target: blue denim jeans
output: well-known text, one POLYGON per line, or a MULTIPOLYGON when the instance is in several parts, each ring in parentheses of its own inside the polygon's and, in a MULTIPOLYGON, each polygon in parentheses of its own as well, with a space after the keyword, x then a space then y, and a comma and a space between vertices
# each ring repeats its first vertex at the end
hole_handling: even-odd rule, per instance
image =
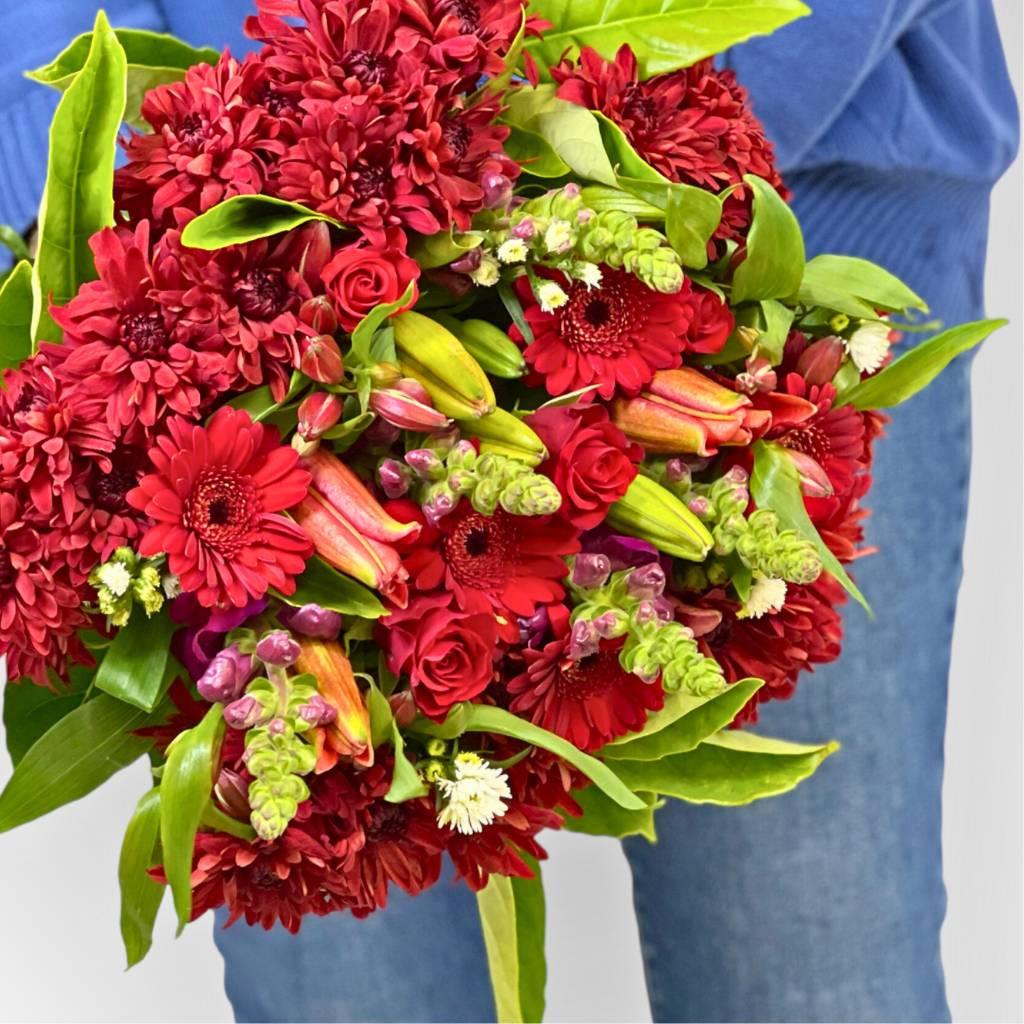
MULTIPOLYGON (((887 437, 878 444, 868 537, 882 552, 857 564, 858 581, 875 609, 873 622, 856 606, 846 608, 847 641, 840 661, 803 677, 792 701, 764 706, 760 731, 805 741, 839 738, 843 749, 794 792, 738 810, 673 803, 658 813, 659 842, 626 841, 654 1021, 947 1021, 948 1017, 938 940, 945 907, 940 844, 941 793, 947 676, 966 507, 969 464, 969 362, 961 358, 929 390, 896 410, 887 437)), ((239 1021, 492 1021, 493 1010, 474 897, 444 879, 416 900, 397 894, 387 910, 361 922, 341 915, 307 921, 298 937, 239 926, 216 932, 225 959, 227 992, 239 1021)), ((980 316, 986 213, 968 217, 937 202, 933 220, 905 238, 891 222, 875 242, 858 243, 856 254, 882 262, 931 299, 934 313, 950 324, 980 316)), ((793 185, 798 196, 833 191, 838 201, 864 183, 836 170, 793 185)), ((821 224, 805 225, 811 249, 846 252, 841 222, 823 214, 821 224)))

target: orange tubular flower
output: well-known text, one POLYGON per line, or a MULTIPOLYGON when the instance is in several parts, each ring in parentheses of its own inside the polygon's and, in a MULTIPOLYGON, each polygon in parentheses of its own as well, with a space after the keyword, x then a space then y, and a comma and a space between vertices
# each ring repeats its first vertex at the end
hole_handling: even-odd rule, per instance
POLYGON ((639 443, 650 453, 712 455, 722 446, 750 444, 753 434, 748 419, 752 412, 750 399, 718 384, 695 368, 658 371, 643 391, 637 397, 616 399, 612 407, 612 420, 631 441, 639 443))
POLYGON ((315 677, 317 689, 324 700, 336 710, 337 715, 333 722, 316 730, 316 746, 318 758, 315 770, 318 774, 333 768, 339 758, 350 758, 360 767, 369 767, 374 762, 374 752, 370 737, 369 713, 357 684, 349 661, 339 642, 304 639, 300 642, 301 652, 295 666, 300 673, 308 673, 315 677))
POLYGON ((400 523, 387 514, 355 474, 330 453, 320 448, 305 461, 312 475, 312 483, 306 496, 293 511, 294 517, 309 537, 319 555, 337 569, 378 590, 401 608, 407 601, 407 574, 396 551, 391 543, 417 534, 421 526, 417 523, 400 523))

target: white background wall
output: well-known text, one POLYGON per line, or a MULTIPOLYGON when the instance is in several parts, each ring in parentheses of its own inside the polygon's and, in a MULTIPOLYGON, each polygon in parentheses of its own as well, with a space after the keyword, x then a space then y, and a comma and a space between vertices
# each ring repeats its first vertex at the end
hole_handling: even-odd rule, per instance
MULTIPOLYGON (((963 583, 956 627, 949 707, 944 833, 949 910, 943 935, 949 997, 955 1021, 1008 1022, 1024 1020, 1020 983, 1022 886, 1021 775, 1021 484, 1022 284, 1022 181, 1020 160, 995 193, 987 286, 989 314, 1012 316, 1014 323, 983 348, 974 366, 974 464, 963 583)), ((140 763, 87 799, 0 839, 0 1021, 231 1021, 230 1009, 221 989, 221 961, 211 941, 211 920, 197 923, 175 942, 167 904, 157 927, 155 949, 145 963, 124 974, 117 925, 116 863, 121 832, 148 778, 140 763)), ((552 837, 546 875, 549 897, 549 1021, 649 1021, 625 862, 615 842, 565 834, 552 837)), ((996 0, 1005 42, 1020 96, 1022 18, 1020 0, 996 0)), ((10 773, 5 756, 0 758, 0 786, 10 773)))

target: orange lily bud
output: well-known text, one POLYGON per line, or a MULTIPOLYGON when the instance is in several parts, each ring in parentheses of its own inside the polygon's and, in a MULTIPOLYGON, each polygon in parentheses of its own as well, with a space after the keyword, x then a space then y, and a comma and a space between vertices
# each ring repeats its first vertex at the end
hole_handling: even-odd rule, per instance
POLYGON ((374 753, 370 738, 369 713, 354 676, 351 665, 340 643, 334 641, 306 640, 300 642, 301 652, 295 666, 300 673, 308 673, 314 677, 319 694, 337 713, 334 721, 318 729, 323 741, 315 771, 320 773, 334 766, 339 757, 352 758, 356 764, 366 768, 373 764, 374 753))
POLYGON ((629 439, 642 445, 650 453, 676 454, 689 453, 705 456, 714 455, 720 446, 749 444, 752 435, 744 423, 751 403, 748 398, 718 384, 695 368, 658 371, 644 390, 637 397, 615 400, 612 410, 613 420, 629 439))

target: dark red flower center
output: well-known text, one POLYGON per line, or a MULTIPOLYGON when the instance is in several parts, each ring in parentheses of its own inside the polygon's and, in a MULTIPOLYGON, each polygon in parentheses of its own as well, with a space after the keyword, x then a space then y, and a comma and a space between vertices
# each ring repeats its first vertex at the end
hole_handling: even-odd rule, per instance
POLYGON ((295 104, 290 97, 274 89, 269 83, 265 83, 258 91, 255 97, 255 102, 263 106, 272 116, 279 117, 284 114, 293 112, 297 109, 295 104))
POLYGON ((281 884, 282 880, 271 864, 261 860, 255 864, 249 874, 249 881, 252 886, 264 889, 277 889, 281 884))
POLYGON ((0 589, 6 588, 14 582, 16 575, 9 553, 4 550, 0 550, 0 589))
POLYGON ((181 141, 193 148, 199 148, 207 138, 207 127, 199 115, 193 113, 185 116, 177 125, 176 134, 181 141))
POLYGON ((184 518, 185 525, 197 533, 205 543, 227 557, 232 557, 248 539, 260 510, 257 494, 251 480, 225 468, 208 468, 201 473, 187 500, 184 518))
POLYGON ((387 55, 377 52, 357 49, 346 54, 343 63, 345 71, 365 85, 385 84, 391 76, 391 61, 387 55))
POLYGON ((447 0, 445 7, 459 18, 461 32, 465 34, 473 34, 480 28, 480 12, 475 0, 447 0))
POLYGON ((465 155, 468 149, 470 140, 470 129, 464 122, 456 118, 450 118, 444 122, 442 130, 444 140, 456 160, 461 160, 465 155))
POLYGON ((38 389, 30 384, 25 384, 18 398, 13 407, 13 413, 16 415, 26 412, 33 408, 44 408, 48 403, 45 395, 38 389))
POLYGON ((578 661, 568 660, 562 663, 557 678, 556 687, 559 698, 568 700, 582 701, 601 696, 621 683, 625 674, 619 662, 618 649, 601 649, 596 653, 578 661))
POLYGON ((364 830, 367 840, 371 842, 383 842, 399 840, 405 836, 408 819, 408 813, 406 809, 399 805, 378 801, 369 808, 367 821, 364 830))
POLYGON ((609 356, 620 355, 631 347, 632 333, 637 323, 643 321, 643 306, 637 290, 617 275, 607 274, 600 289, 591 289, 579 281, 570 287, 568 301, 561 312, 561 336, 568 345, 580 352, 609 356))
POLYGON ((126 499, 127 492, 136 486, 137 480, 136 474, 124 468, 114 467, 110 473, 100 476, 92 488, 92 496, 98 508, 113 513, 127 512, 128 507, 126 499))
POLYGON ((161 315, 155 313, 145 314, 132 314, 122 318, 120 327, 122 340, 133 355, 141 357, 156 357, 162 355, 166 350, 168 338, 161 315))
POLYGON ((384 162, 376 163, 366 159, 355 163, 353 177, 353 188, 356 196, 360 199, 380 198, 386 195, 389 173, 384 162))
POLYGON ((270 320, 277 316, 285 308, 288 298, 288 288, 282 275, 274 270, 255 269, 250 271, 235 284, 233 292, 239 308, 245 316, 258 320, 270 320))
POLYGON ((470 589, 489 591, 502 587, 514 573, 517 560, 517 539, 512 517, 500 509, 491 516, 485 516, 475 511, 463 515, 445 538, 443 548, 445 561, 455 580, 461 585, 470 589))
POLYGON ((645 95, 640 85, 636 83, 630 83, 624 91, 622 113, 625 120, 632 121, 639 128, 645 131, 651 131, 656 128, 658 117, 658 105, 650 96, 645 95))

